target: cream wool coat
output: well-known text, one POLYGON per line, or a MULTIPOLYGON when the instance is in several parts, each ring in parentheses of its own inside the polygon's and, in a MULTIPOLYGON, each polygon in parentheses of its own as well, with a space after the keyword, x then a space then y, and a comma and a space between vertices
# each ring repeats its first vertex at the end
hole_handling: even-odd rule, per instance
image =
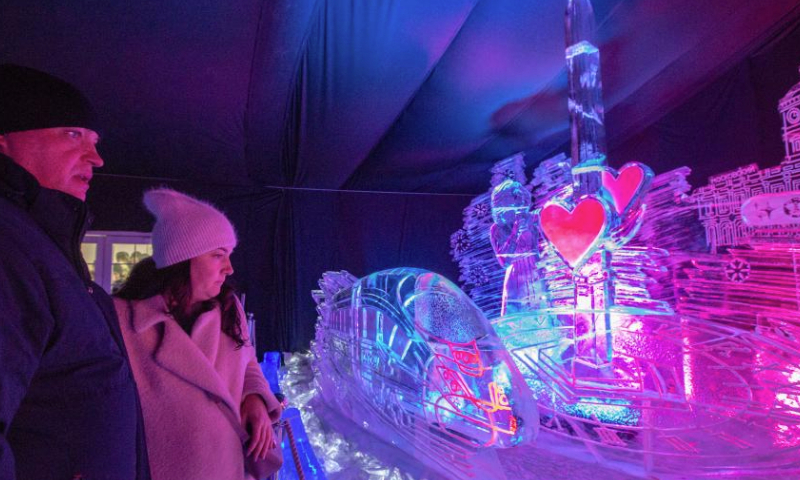
MULTIPOLYGON (((235 342, 221 331, 220 309, 216 308, 199 316, 189 336, 168 314, 164 298, 159 295, 132 303, 133 316, 129 314, 128 300, 114 299, 130 361, 141 399, 152 480, 242 480, 250 477, 245 475, 242 443, 230 422, 223 414, 217 402, 230 409, 240 418, 240 404, 247 394, 258 394, 263 398, 273 422, 280 416, 281 408, 262 373, 252 346, 244 346, 237 350, 235 342)), ((246 323, 243 319, 242 332, 247 333, 246 323)))

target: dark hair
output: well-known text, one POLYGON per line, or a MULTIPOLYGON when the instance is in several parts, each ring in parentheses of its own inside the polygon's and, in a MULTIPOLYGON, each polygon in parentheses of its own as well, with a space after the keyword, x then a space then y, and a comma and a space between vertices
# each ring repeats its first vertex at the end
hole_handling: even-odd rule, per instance
POLYGON ((245 345, 238 309, 236 307, 234 290, 226 279, 218 296, 201 303, 197 308, 192 309, 190 304, 192 293, 191 288, 190 259, 158 270, 152 257, 148 257, 135 264, 128 278, 114 296, 128 300, 142 300, 158 295, 164 295, 167 299, 168 313, 188 332, 199 315, 209 311, 219 305, 221 312, 221 330, 235 341, 238 349, 245 345))

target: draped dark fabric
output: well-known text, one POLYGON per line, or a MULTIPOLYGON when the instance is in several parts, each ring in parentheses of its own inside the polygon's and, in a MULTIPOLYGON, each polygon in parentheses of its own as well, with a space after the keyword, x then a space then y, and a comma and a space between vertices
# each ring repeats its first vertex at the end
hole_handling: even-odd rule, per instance
MULTIPOLYGON (((121 2, 6 0, 0 3, 0 60, 43 69, 75 83, 96 103, 106 126, 100 148, 106 162, 89 195, 98 230, 150 230, 152 220, 141 206, 142 190, 162 183, 213 202, 229 214, 241 238, 234 257, 235 277, 258 321, 259 351, 305 349, 313 336, 314 306, 309 293, 325 270, 347 269, 359 277, 387 267, 414 266, 436 271, 457 280, 456 266, 449 258, 449 235, 461 225, 461 211, 473 196, 488 189, 490 165, 513 153, 524 151, 530 167, 551 155, 569 151, 563 17, 566 0, 469 0, 285 0, 121 2)), ((615 167, 632 160, 648 163, 657 173, 686 164, 693 168, 692 184, 701 186, 709 175, 749 163, 776 165, 783 155, 776 101, 798 80, 800 4, 795 0, 663 0, 656 1, 594 0, 602 65, 610 164, 615 167)))
POLYGON ((292 176, 287 179, 294 186, 321 188, 340 188, 387 133, 403 110, 415 97, 420 84, 426 81, 469 17, 478 0, 450 0, 446 9, 428 0, 405 0, 401 2, 354 1, 350 2, 319 2, 309 24, 305 47, 300 54, 285 121, 281 152, 283 165, 292 176))

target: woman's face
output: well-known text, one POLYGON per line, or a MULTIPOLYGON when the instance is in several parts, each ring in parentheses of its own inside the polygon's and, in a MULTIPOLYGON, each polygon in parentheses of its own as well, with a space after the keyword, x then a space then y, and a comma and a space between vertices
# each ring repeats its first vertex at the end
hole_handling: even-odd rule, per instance
POLYGON ((226 248, 219 248, 198 256, 191 259, 190 264, 190 274, 192 297, 192 304, 209 300, 219 295, 223 283, 229 275, 233 274, 233 270, 230 260, 230 255, 232 251, 226 248))

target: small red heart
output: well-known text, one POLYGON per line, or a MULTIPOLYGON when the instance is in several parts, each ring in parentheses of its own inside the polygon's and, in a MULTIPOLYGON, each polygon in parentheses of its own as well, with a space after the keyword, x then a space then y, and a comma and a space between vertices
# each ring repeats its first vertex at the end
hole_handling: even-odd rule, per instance
POLYGON ((628 165, 621 170, 616 178, 610 171, 602 171, 602 180, 603 186, 610 194, 613 200, 617 213, 622 214, 643 184, 645 177, 645 170, 639 165, 634 163, 628 165))
POLYGON ((600 201, 590 196, 580 201, 571 212, 560 204, 551 203, 544 206, 540 215, 540 222, 543 233, 565 261, 573 268, 595 248, 598 239, 605 231, 607 219, 606 209, 600 201))

